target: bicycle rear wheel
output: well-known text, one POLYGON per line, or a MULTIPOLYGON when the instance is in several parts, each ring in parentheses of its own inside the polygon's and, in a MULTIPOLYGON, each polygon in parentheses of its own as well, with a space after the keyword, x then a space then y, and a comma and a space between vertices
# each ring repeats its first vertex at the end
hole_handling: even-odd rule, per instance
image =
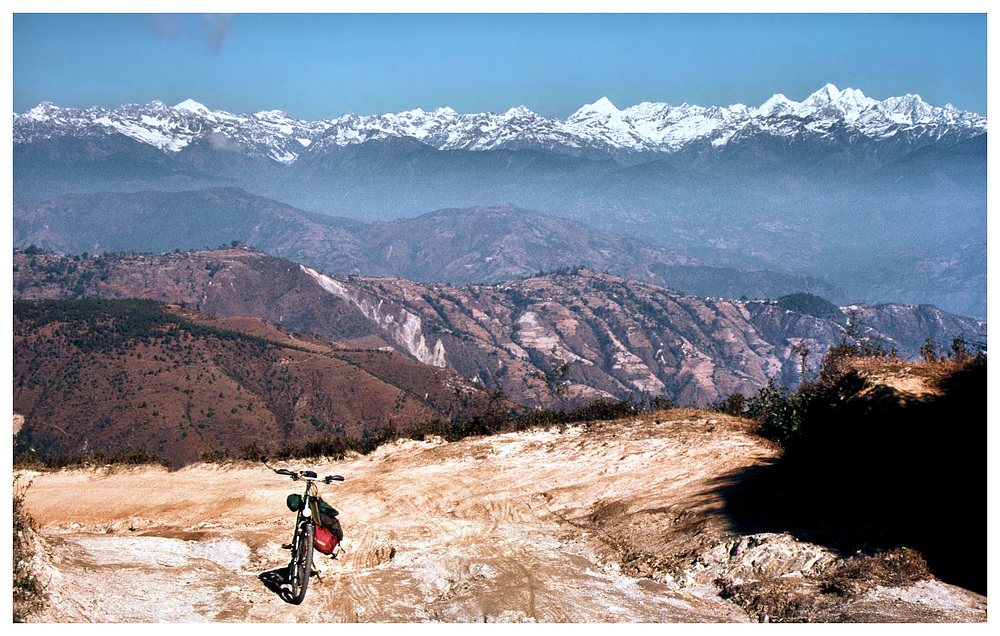
POLYGON ((297 530, 293 543, 292 559, 289 565, 288 577, 291 587, 291 603, 300 604, 304 598, 310 577, 313 552, 313 538, 314 528, 311 523, 302 523, 297 530))

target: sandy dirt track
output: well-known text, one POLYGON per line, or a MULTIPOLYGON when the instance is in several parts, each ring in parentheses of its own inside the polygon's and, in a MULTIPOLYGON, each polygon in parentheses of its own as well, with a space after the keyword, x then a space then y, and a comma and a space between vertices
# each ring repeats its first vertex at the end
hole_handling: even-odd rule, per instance
MULTIPOLYGON (((400 621, 741 622, 749 619, 735 604, 719 598, 710 559, 687 574, 654 576, 634 554, 678 554, 725 539, 728 531, 712 481, 728 471, 767 460, 775 451, 730 419, 678 410, 625 423, 524 432, 446 443, 440 440, 402 441, 339 462, 275 464, 345 475, 344 484, 321 487, 326 499, 341 511, 346 551, 336 560, 316 554, 322 580, 313 579, 302 606, 288 605, 268 586, 283 575, 293 517, 284 506, 285 495, 302 487, 258 465, 194 465, 173 473, 154 469, 105 469, 34 474, 26 505, 42 528, 48 556, 41 579, 48 582, 52 602, 41 621, 84 621, 391 622, 400 621)), ((985 616, 985 598, 960 597, 958 620, 979 620, 985 616)), ((802 571, 833 557, 804 545, 794 558, 802 571)), ((720 543, 722 558, 735 551, 720 543)))

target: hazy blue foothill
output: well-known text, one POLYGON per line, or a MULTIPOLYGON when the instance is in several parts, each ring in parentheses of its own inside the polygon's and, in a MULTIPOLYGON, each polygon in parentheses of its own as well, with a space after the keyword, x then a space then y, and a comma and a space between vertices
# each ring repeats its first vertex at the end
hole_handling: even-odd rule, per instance
MULTIPOLYGON (((317 214, 368 222, 410 219, 435 210, 501 203, 578 221, 589 228, 642 239, 651 245, 693 259, 697 265, 813 277, 845 292, 840 301, 930 303, 957 314, 985 316, 986 119, 974 113, 930 105, 914 95, 875 101, 856 90, 826 85, 799 103, 777 95, 757 108, 646 104, 619 110, 606 98, 581 108, 564 121, 524 111, 463 115, 449 109, 305 122, 271 111, 245 116, 213 111, 192 102, 84 110, 42 105, 14 118, 14 200, 23 204, 73 193, 179 191, 231 186, 317 214)), ((240 215, 224 207, 192 221, 238 232, 240 215)), ((122 242, 121 249, 170 249, 171 234, 155 230, 160 246, 122 242)), ((754 295, 758 289, 731 290, 718 295, 754 295)), ((143 212, 157 218, 156 204, 147 202, 143 212)), ((18 207, 17 223, 25 223, 24 207, 18 207)), ((597 264, 559 261, 556 266, 597 264)), ((691 293, 710 291, 695 284, 691 293)))

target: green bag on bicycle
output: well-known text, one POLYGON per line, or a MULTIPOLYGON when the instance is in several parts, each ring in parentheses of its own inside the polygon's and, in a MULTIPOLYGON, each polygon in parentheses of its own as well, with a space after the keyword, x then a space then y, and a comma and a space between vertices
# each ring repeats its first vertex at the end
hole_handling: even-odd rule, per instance
POLYGON ((320 498, 318 500, 318 509, 321 515, 325 515, 329 517, 336 517, 339 513, 337 510, 320 498))

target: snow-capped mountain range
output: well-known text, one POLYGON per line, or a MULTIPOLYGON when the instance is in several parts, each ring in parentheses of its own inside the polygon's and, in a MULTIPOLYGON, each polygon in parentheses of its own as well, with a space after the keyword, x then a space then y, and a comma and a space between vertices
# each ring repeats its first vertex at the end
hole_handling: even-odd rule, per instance
POLYGON ((875 101, 854 88, 841 90, 829 83, 799 103, 777 93, 757 108, 741 104, 708 107, 645 102, 619 110, 606 97, 582 107, 565 120, 543 117, 522 106, 501 113, 460 114, 448 107, 427 112, 418 109, 392 114, 364 116, 349 114, 332 120, 302 121, 276 110, 240 115, 212 109, 190 99, 171 107, 157 101, 144 105, 129 104, 110 110, 61 108, 45 101, 23 114, 14 114, 13 133, 15 145, 56 137, 93 137, 117 133, 173 154, 198 141, 220 150, 232 150, 286 164, 331 148, 393 138, 410 138, 441 150, 535 149, 572 155, 603 154, 618 156, 673 153, 689 147, 718 148, 760 134, 784 138, 865 137, 876 141, 890 138, 931 141, 952 138, 956 141, 987 132, 987 117, 948 105, 933 108, 915 94, 875 101))

